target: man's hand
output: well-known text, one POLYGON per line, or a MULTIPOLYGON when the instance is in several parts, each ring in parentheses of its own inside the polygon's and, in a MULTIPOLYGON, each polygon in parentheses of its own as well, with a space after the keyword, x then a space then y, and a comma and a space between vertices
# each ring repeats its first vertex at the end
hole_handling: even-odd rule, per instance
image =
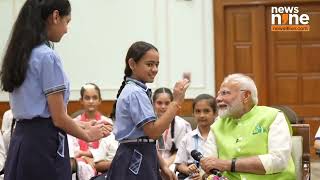
POLYGON ((200 160, 200 164, 202 168, 207 174, 211 174, 209 170, 216 169, 222 172, 225 171, 230 171, 231 165, 231 161, 223 160, 217 158, 211 157, 205 157, 207 158, 203 158, 200 160))

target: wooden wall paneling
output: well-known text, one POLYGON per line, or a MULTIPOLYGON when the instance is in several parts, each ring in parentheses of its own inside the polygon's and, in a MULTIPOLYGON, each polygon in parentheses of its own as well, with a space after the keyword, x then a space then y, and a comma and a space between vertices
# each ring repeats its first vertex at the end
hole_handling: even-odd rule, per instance
POLYGON ((223 80, 225 74, 224 67, 224 58, 225 60, 224 51, 225 47, 226 49, 225 42, 225 35, 224 30, 225 25, 224 8, 223 1, 221 0, 213 0, 214 18, 213 16, 214 22, 214 36, 215 58, 215 73, 216 93, 219 90, 221 83, 223 80))
MULTIPOLYGON (((264 12, 265 10, 264 6, 241 6, 237 7, 233 6, 222 6, 223 12, 217 17, 220 22, 223 16, 224 22, 217 27, 215 34, 220 33, 223 28, 225 30, 217 36, 218 40, 215 41, 217 46, 224 46, 221 50, 217 47, 215 51, 216 55, 216 69, 217 67, 216 76, 216 86, 218 89, 222 81, 225 76, 232 73, 243 73, 252 77, 256 82, 258 90, 260 104, 267 104, 267 87, 266 64, 266 49, 265 22, 265 16, 264 12), (218 49, 223 52, 219 52, 218 49)), ((217 5, 221 5, 224 2, 216 1, 217 5)), ((216 8, 215 8, 215 11, 222 11, 216 8)))
POLYGON ((260 105, 267 105, 268 103, 268 99, 267 94, 268 92, 269 82, 267 78, 267 65, 268 61, 267 50, 266 51, 267 46, 267 42, 265 30, 266 24, 265 11, 265 7, 262 5, 258 5, 260 6, 255 6, 252 18, 253 18, 253 27, 252 25, 253 31, 252 29, 253 35, 253 46, 255 47, 252 53, 253 53, 253 69, 254 79, 258 90, 259 102, 260 105))

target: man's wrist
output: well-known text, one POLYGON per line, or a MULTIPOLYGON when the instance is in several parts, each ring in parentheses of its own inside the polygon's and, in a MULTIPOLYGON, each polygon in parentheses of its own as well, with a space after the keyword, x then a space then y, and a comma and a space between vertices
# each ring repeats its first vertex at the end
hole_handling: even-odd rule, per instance
POLYGON ((237 159, 236 158, 232 158, 231 162, 231 166, 230 171, 232 172, 236 172, 236 161, 237 159))

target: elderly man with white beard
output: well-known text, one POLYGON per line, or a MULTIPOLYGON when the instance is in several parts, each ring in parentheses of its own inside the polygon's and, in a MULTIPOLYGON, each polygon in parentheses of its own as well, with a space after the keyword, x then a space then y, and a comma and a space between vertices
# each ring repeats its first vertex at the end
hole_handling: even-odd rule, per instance
POLYGON ((291 155, 291 138, 292 130, 289 122, 281 111, 276 109, 264 106, 258 106, 257 88, 253 80, 248 76, 241 74, 231 74, 224 79, 216 98, 218 110, 218 116, 215 122, 212 126, 206 143, 203 149, 204 155, 200 162, 201 166, 207 174, 210 174, 210 170, 215 169, 221 171, 226 178, 233 180, 243 179, 248 180, 291 180, 296 179, 294 164, 291 155))

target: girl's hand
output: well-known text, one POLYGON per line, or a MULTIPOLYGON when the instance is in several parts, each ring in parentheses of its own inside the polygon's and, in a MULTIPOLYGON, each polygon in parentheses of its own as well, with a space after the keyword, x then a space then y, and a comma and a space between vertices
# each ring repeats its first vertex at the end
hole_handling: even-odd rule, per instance
POLYGON ((81 158, 79 157, 83 156, 83 151, 81 150, 77 151, 76 150, 74 157, 77 158, 81 158))
POLYGON ((192 164, 188 166, 188 168, 189 174, 198 173, 199 171, 196 165, 194 164, 192 164))
POLYGON ((111 124, 107 125, 103 124, 96 124, 98 125, 90 126, 87 130, 86 128, 87 135, 87 139, 84 139, 89 142, 90 142, 98 140, 104 137, 106 137, 110 134, 112 130, 112 126, 111 124))
POLYGON ((191 177, 190 175, 190 179, 193 180, 201 180, 201 177, 199 172, 195 172, 197 173, 193 173, 191 177))
POLYGON ((107 120, 105 119, 101 119, 95 122, 97 123, 94 124, 101 124, 110 125, 110 122, 107 120))
POLYGON ((183 103, 185 95, 185 93, 190 84, 190 81, 188 79, 184 79, 179 81, 175 84, 173 91, 173 101, 177 102, 180 106, 183 103))

